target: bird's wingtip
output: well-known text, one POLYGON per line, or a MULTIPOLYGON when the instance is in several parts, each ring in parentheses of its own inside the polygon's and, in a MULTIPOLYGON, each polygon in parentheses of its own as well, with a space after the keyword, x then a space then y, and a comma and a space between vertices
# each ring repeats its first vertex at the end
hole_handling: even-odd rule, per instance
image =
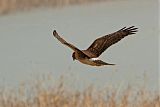
POLYGON ((56 30, 53 30, 53 32, 56 32, 56 30))
POLYGON ((55 29, 53 32, 53 35, 56 35, 57 33, 55 29))

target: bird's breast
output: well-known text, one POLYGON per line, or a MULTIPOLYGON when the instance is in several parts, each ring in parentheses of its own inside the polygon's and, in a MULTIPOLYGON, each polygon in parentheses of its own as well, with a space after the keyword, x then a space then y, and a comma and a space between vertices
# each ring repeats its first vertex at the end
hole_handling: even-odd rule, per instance
POLYGON ((98 64, 94 61, 97 59, 88 58, 85 54, 81 53, 75 52, 75 58, 82 63, 85 64, 93 66, 101 66, 101 64, 98 64))
POLYGON ((92 60, 86 59, 79 59, 80 62, 86 64, 94 66, 95 64, 92 60))

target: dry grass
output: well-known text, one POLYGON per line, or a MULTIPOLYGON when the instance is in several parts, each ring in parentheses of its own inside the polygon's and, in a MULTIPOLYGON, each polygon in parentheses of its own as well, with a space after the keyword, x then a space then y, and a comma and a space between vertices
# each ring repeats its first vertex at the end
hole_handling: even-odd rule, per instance
POLYGON ((96 91, 94 87, 89 87, 83 91, 72 91, 69 89, 65 88, 65 86, 62 81, 58 83, 60 84, 58 85, 51 86, 49 85, 43 84, 42 80, 28 85, 24 84, 21 85, 18 90, 6 90, 1 88, 0 95, 0 107, 160 107, 160 97, 158 94, 149 92, 144 89, 138 90, 140 91, 135 91, 130 87, 127 88, 127 89, 120 93, 116 90, 111 89, 107 89, 103 91, 97 90, 96 91))
POLYGON ((89 3, 97 1, 97 2, 102 1, 108 1, 106 0, 0 0, 0 14, 6 14, 14 11, 21 10, 26 10, 34 8, 43 6, 46 7, 53 7, 62 6, 76 4, 89 3))

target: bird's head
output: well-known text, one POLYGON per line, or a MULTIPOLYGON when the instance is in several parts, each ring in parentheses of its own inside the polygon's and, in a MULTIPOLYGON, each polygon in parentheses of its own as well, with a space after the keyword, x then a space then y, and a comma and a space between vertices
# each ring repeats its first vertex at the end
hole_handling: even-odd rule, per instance
POLYGON ((74 51, 72 55, 73 61, 76 59, 75 54, 75 53, 74 51))

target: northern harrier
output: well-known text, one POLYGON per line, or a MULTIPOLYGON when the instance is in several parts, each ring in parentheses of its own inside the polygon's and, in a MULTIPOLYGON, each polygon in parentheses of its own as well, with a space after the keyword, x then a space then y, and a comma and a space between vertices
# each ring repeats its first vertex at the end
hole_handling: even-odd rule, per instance
POLYGON ((98 59, 97 59, 107 48, 121 40, 123 38, 129 35, 134 34, 136 33, 138 28, 137 28, 133 26, 127 28, 125 27, 115 32, 104 36, 96 39, 89 47, 89 48, 85 50, 81 50, 76 47, 73 45, 67 42, 62 38, 59 35, 56 31, 55 29, 53 32, 54 37, 55 37, 63 44, 67 46, 73 50, 74 51, 72 55, 73 60, 75 60, 75 59, 81 62, 82 63, 87 64, 92 66, 96 66, 111 65, 116 65, 114 64, 110 64, 98 59))

